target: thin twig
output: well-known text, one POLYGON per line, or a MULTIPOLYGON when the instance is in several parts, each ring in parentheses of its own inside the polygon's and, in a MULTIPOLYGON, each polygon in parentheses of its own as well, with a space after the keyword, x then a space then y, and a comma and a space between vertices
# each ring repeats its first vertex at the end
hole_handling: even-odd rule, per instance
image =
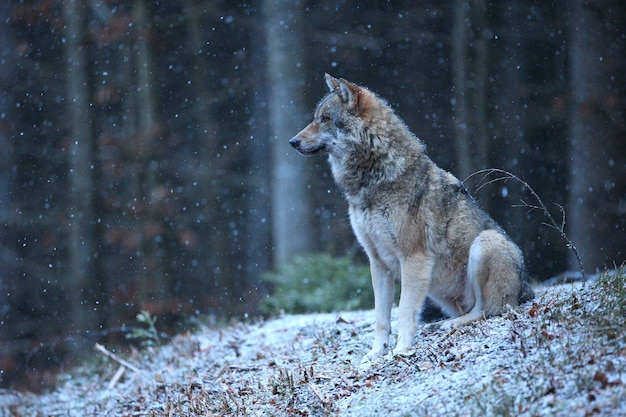
POLYGON ((482 175, 477 191, 487 185, 500 181, 506 181, 511 179, 515 180, 524 186, 531 194, 539 205, 532 205, 520 199, 522 206, 529 208, 529 212, 538 209, 542 211, 549 221, 548 223, 542 223, 547 226, 556 230, 565 242, 567 247, 572 250, 577 260, 584 281, 585 275, 583 267, 582 259, 576 248, 565 232, 565 210, 560 204, 555 203, 559 209, 562 217, 560 227, 544 204, 542 200, 529 184, 510 172, 501 169, 493 168, 480 170, 467 177, 464 182, 477 175, 482 175), (494 174, 500 174, 501 176, 493 178, 488 178, 494 174))
POLYGON ((128 362, 121 358, 116 355, 108 350, 103 346, 97 343, 94 346, 96 350, 97 350, 104 354, 106 356, 119 363, 120 364, 136 373, 142 373, 142 371, 128 362))
POLYGON ((126 367, 122 365, 118 368, 118 369, 113 377, 109 383, 107 388, 110 390, 114 388, 117 383, 124 373, 126 369, 126 367))

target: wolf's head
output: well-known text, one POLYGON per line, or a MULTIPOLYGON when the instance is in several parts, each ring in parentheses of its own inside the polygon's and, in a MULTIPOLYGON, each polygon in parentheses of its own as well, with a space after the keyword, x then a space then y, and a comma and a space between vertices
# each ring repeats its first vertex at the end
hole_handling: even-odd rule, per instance
POLYGON ((289 141, 300 154, 308 156, 323 152, 328 154, 332 173, 335 181, 348 197, 358 195, 362 189, 369 187, 373 189, 376 183, 392 182, 407 169, 407 160, 414 160, 425 157, 424 146, 416 136, 411 133, 403 122, 394 112, 387 102, 369 90, 342 79, 338 79, 326 74, 325 78, 330 91, 320 102, 316 108, 313 121, 289 141))
POLYGON ((344 152, 344 147, 362 140, 363 125, 366 119, 366 115, 379 100, 368 90, 343 79, 337 79, 325 73, 326 83, 330 91, 320 102, 316 108, 313 121, 290 140, 290 144, 302 155, 309 156, 323 151, 332 155, 344 152))

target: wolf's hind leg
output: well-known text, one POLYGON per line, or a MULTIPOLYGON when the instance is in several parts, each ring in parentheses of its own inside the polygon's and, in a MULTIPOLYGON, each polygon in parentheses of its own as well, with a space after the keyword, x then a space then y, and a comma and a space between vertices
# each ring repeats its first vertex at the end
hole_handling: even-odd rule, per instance
POLYGON ((491 230, 482 232, 479 238, 485 234, 485 246, 488 256, 485 260, 485 271, 480 273, 484 275, 481 287, 484 304, 483 309, 487 317, 502 313, 508 305, 515 307, 518 303, 522 286, 523 257, 519 248, 502 234, 491 230))
POLYGON ((473 306, 469 312, 454 318, 443 321, 437 324, 441 330, 447 330, 468 324, 484 317, 484 303, 482 291, 482 283, 485 279, 485 274, 488 273, 488 256, 485 256, 485 248, 479 234, 470 247, 467 268, 466 286, 463 304, 467 305, 473 302, 473 306))
POLYGON ((464 298, 461 304, 468 306, 473 305, 469 312, 458 317, 441 322, 440 328, 444 330, 461 326, 485 317, 501 313, 507 304, 516 306, 521 284, 520 277, 520 271, 522 267, 522 257, 519 248, 498 231, 494 230, 487 230, 480 233, 475 239, 470 247, 467 268, 467 278, 464 298))

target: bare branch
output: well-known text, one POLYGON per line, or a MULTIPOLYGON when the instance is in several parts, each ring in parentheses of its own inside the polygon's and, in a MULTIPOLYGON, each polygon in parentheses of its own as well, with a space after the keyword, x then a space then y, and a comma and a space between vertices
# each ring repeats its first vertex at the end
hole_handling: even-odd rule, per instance
POLYGON ((96 343, 94 348, 102 353, 106 356, 117 362, 121 365, 127 368, 136 373, 142 373, 142 371, 128 362, 106 349, 103 345, 96 343))
POLYGON ((567 247, 572 250, 577 260, 583 279, 585 278, 582 260, 575 246, 568 237, 565 232, 565 223, 566 219, 564 207, 557 203, 554 204, 559 208, 561 215, 561 220, 560 225, 556 222, 552 215, 534 189, 526 182, 515 175, 507 171, 500 169, 492 168, 477 171, 466 178, 464 182, 476 176, 482 176, 479 181, 479 185, 476 190, 477 191, 488 185, 501 181, 514 180, 523 185, 530 193, 537 203, 536 205, 530 204, 521 199, 520 200, 522 204, 518 207, 525 207, 529 209, 528 213, 537 210, 541 210, 549 221, 541 223, 558 231, 560 235, 565 242, 567 247))

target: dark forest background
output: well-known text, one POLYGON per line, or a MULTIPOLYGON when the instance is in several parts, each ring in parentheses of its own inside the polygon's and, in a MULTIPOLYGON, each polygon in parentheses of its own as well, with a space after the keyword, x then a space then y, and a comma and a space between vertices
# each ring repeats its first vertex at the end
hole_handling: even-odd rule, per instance
MULTIPOLYGON (((0 375, 3 385, 16 384, 16 370, 63 362, 60 351, 90 349, 95 339, 113 334, 145 309, 167 324, 181 317, 202 314, 239 318, 258 314, 258 304, 269 291, 260 276, 298 254, 325 252, 361 256, 347 220, 346 204, 333 184, 325 158, 302 158, 289 148, 288 139, 308 123, 315 105, 325 92, 324 72, 368 86, 389 101, 411 129, 426 142, 432 160, 462 179, 482 168, 502 168, 529 182, 559 223, 566 212, 565 230, 581 255, 586 273, 615 266, 626 260, 626 4, 622 1, 467 1, 459 0, 362 2, 358 1, 82 0, 10 0, 0 7, 0 375)), ((574 256, 540 211, 519 206, 521 201, 536 204, 518 182, 491 183, 474 194, 523 249, 530 274, 537 282, 578 266, 574 256)))

